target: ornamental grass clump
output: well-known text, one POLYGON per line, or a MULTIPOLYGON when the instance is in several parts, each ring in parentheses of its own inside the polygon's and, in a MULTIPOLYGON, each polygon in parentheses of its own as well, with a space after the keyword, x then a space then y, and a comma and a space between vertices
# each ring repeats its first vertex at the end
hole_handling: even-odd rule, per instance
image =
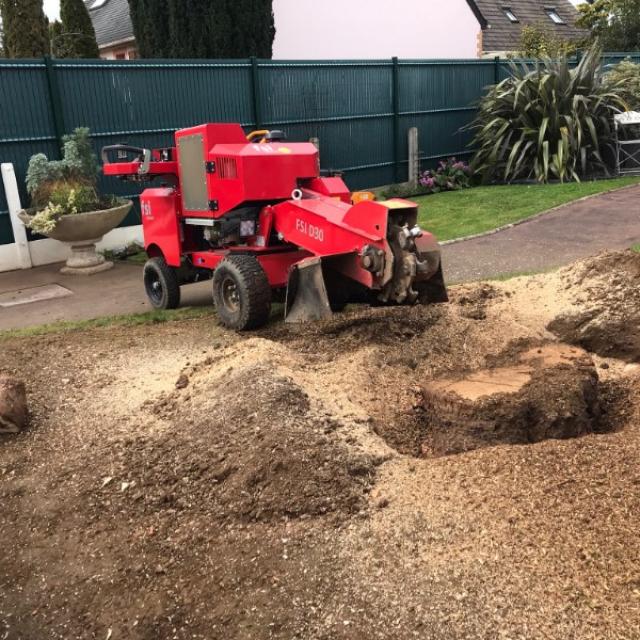
POLYGON ((480 104, 479 113, 471 127, 476 133, 471 145, 477 149, 472 162, 473 169, 482 176, 485 182, 492 181, 536 180, 545 183, 555 179, 564 182, 602 174, 608 175, 607 155, 613 148, 614 133, 612 116, 626 109, 621 82, 605 82, 601 64, 601 50, 594 46, 573 70, 565 57, 558 60, 545 59, 531 66, 524 63, 511 63, 511 76, 490 89, 480 104))
POLYGON ((112 208, 121 202, 113 196, 101 197, 96 189, 98 170, 97 159, 92 149, 87 128, 77 128, 72 134, 64 137, 63 160, 50 162, 45 154, 37 154, 31 157, 27 171, 26 182, 27 190, 31 198, 32 214, 27 225, 33 230, 46 235, 52 232, 62 216, 112 208))

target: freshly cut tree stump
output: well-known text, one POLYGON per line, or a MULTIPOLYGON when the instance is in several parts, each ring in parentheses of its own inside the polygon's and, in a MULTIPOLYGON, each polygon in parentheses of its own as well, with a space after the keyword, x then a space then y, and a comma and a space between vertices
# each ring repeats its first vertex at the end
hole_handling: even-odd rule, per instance
POLYGON ((11 377, 4 376, 0 376, 0 433, 18 433, 26 426, 27 418, 27 409, 26 392, 24 383, 11 377))
POLYGON ((432 381, 423 387, 424 430, 425 436, 422 446, 422 454, 426 456, 448 455, 499 444, 525 444, 550 439, 570 438, 593 432, 600 415, 598 396, 598 374, 591 358, 583 349, 562 344, 552 343, 515 354, 513 362, 499 367, 474 371, 457 377, 432 381))

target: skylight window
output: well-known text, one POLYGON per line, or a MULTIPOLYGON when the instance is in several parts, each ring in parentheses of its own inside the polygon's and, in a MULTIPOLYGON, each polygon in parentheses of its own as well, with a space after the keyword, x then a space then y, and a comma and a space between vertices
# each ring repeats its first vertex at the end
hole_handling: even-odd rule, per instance
POLYGON ((519 21, 517 17, 510 7, 504 6, 502 8, 505 14, 509 20, 513 23, 518 23, 519 21))
POLYGON ((98 8, 106 4, 107 0, 95 0, 91 6, 91 7, 89 8, 94 9, 98 8))
POLYGON ((565 22, 559 15, 554 7, 546 7, 545 10, 550 19, 556 24, 559 25, 565 24, 565 22))

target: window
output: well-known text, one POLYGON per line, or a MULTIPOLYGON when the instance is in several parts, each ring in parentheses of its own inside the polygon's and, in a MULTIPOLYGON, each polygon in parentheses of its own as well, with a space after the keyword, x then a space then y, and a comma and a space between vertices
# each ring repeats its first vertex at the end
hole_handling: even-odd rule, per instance
POLYGON ((91 6, 90 9, 95 9, 100 7, 106 4, 107 0, 95 0, 91 6))
POLYGON ((512 7, 504 6, 502 8, 505 14, 509 20, 513 23, 518 23, 519 21, 517 17, 513 12, 511 8, 512 7))
POLYGON ((545 7, 545 10, 550 19, 556 24, 559 25, 565 24, 565 22, 556 11, 555 7, 545 7))

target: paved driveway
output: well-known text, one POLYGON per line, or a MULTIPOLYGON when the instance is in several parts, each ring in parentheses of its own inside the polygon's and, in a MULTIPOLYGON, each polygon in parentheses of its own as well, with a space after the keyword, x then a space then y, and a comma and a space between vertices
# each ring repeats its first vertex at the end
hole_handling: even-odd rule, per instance
POLYGON ((443 256, 446 280, 451 283, 482 279, 507 274, 545 270, 564 265, 606 249, 622 249, 640 243, 640 185, 574 203, 530 221, 498 233, 445 246, 443 256))
MULTIPOLYGON (((449 283, 461 282, 522 272, 542 270, 559 266, 606 249, 626 248, 640 242, 640 186, 573 204, 516 227, 492 235, 444 246, 445 275, 449 283)), ((59 273, 60 264, 0 274, 0 299, 20 290, 29 293, 55 284, 69 291, 66 296, 17 306, 0 306, 0 330, 31 326, 63 320, 81 320, 105 316, 148 311, 149 307, 141 282, 141 268, 135 265, 119 263, 113 270, 89 277, 65 276, 59 273)), ((211 283, 204 282, 183 288, 183 305, 211 305, 211 283)))

